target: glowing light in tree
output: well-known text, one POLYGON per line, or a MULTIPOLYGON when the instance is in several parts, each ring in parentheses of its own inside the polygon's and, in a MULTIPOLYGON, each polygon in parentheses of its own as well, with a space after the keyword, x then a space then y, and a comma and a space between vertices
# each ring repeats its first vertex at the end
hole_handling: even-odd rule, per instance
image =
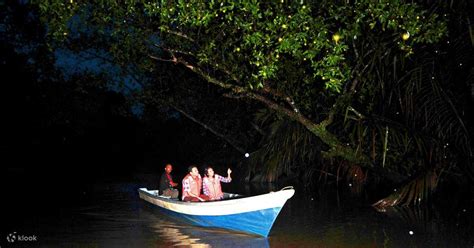
POLYGON ((402 34, 402 39, 404 40, 408 40, 410 36, 410 33, 408 32, 402 34))

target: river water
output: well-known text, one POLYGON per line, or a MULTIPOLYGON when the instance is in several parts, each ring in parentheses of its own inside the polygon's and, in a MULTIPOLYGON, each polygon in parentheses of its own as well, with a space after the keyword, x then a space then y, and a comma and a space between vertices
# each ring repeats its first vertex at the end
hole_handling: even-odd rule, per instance
MULTIPOLYGON (((170 218, 153 206, 139 199, 137 189, 141 187, 150 187, 152 180, 159 177, 155 175, 140 175, 133 179, 104 181, 64 190, 43 191, 41 187, 25 189, 25 195, 20 196, 11 190, 7 194, 11 201, 2 201, 7 204, 2 216, 1 247, 210 247, 461 247, 474 248, 474 208, 472 199, 460 204, 446 206, 444 210, 410 209, 397 208, 383 212, 377 212, 367 204, 360 202, 353 198, 328 194, 308 193, 302 188, 296 187, 296 193, 285 205, 274 225, 269 237, 265 238, 223 230, 195 227, 170 218), (12 234, 18 237, 11 243, 5 238, 12 234)), ((235 192, 247 194, 256 194, 276 189, 281 186, 266 185, 255 187, 239 187, 234 184, 235 192)))

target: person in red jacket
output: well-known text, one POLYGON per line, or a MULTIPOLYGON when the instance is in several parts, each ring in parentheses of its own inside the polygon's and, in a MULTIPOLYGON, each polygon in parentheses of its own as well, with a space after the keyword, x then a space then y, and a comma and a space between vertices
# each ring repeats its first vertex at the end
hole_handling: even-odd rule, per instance
POLYGON ((231 175, 232 171, 229 167, 227 173, 227 177, 224 177, 220 175, 214 173, 214 172, 213 168, 209 166, 205 170, 206 177, 204 177, 203 182, 203 189, 204 195, 208 196, 210 200, 219 200, 223 199, 223 193, 221 187, 221 182, 228 183, 232 181, 231 175))
POLYGON ((182 200, 185 201, 193 201, 191 202, 205 201, 209 199, 206 195, 202 195, 201 193, 202 185, 202 180, 198 170, 196 166, 195 165, 191 165, 188 169, 188 173, 184 178, 182 181, 182 200))

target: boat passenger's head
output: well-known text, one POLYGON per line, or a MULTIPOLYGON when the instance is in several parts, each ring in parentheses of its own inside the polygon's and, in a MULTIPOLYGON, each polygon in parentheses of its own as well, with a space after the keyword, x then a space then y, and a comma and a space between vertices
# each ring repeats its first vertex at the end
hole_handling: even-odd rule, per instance
POLYGON ((199 172, 197 166, 193 165, 192 165, 188 167, 188 171, 191 175, 195 177, 199 175, 199 172))
POLYGON ((166 164, 165 168, 165 172, 169 174, 170 172, 171 174, 172 169, 173 169, 171 164, 166 164))
POLYGON ((213 177, 215 173, 214 172, 213 168, 210 166, 209 166, 205 168, 205 172, 204 172, 206 176, 211 177, 213 177))

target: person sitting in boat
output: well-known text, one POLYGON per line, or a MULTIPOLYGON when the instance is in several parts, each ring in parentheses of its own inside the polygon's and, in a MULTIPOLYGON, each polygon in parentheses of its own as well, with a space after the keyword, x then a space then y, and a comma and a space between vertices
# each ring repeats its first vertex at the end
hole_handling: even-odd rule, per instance
POLYGON ((197 167, 195 165, 191 165, 188 169, 188 173, 184 178, 182 181, 182 200, 185 201, 189 201, 193 202, 204 201, 209 200, 207 196, 201 194, 202 182, 202 180, 197 167))
POLYGON ((177 185, 179 184, 174 182, 171 174, 173 168, 171 164, 166 164, 165 169, 165 171, 162 175, 160 179, 159 193, 164 196, 168 196, 174 199, 178 199, 179 191, 173 187, 175 187, 179 186, 177 185))
POLYGON ((220 175, 214 173, 214 171, 212 167, 208 166, 205 170, 205 175, 206 175, 203 180, 203 190, 204 194, 208 196, 210 200, 222 200, 224 195, 221 188, 221 182, 228 183, 232 181, 231 175, 232 171, 229 167, 227 173, 227 177, 224 177, 220 175))

